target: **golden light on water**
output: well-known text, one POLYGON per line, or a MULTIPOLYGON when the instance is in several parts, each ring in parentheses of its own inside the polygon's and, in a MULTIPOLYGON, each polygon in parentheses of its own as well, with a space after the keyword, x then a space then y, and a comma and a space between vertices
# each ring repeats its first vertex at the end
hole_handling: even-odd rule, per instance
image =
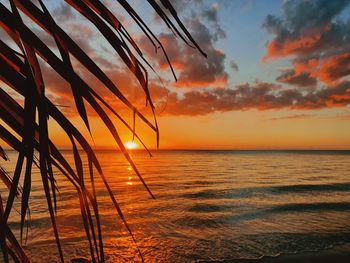
POLYGON ((129 176, 128 179, 129 180, 125 183, 128 185, 133 185, 132 178, 132 176, 129 176))
POLYGON ((132 149, 136 149, 138 148, 138 144, 133 141, 127 141, 124 145, 127 149, 132 150, 132 149))

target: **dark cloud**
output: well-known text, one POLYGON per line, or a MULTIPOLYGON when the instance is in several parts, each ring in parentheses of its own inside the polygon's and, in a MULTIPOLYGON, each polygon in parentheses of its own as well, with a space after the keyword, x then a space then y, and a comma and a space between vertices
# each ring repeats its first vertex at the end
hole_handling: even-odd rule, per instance
MULTIPOLYGON (((96 31, 93 30, 94 26, 85 18, 78 14, 68 3, 63 3, 52 11, 52 15, 55 21, 86 53, 92 53, 93 49, 91 45, 92 40, 96 37, 96 31)), ((54 41, 52 37, 46 34, 46 32, 37 32, 39 37, 43 40, 48 42, 44 42, 56 47, 56 44, 52 44, 54 41)))
POLYGON ((283 5, 282 15, 278 17, 271 15, 267 16, 262 26, 275 37, 267 44, 267 51, 263 61, 273 58, 288 57, 292 59, 294 66, 307 65, 309 67, 304 67, 304 71, 300 73, 300 68, 293 68, 299 74, 293 75, 294 74, 283 75, 278 78, 279 81, 291 82, 291 84, 312 85, 315 79, 320 81, 328 85, 332 82, 338 82, 343 78, 350 74, 349 68, 350 63, 349 59, 350 49, 350 18, 346 21, 341 20, 338 16, 349 4, 350 0, 342 0, 336 1, 320 0, 310 1, 301 0, 297 1, 285 1, 283 5))
POLYGON ((169 2, 171 3, 176 11, 180 13, 187 9, 192 3, 199 5, 202 5, 203 0, 170 0, 169 2))
MULTIPOLYGON (((286 88, 279 84, 257 81, 251 84, 248 83, 237 85, 231 88, 216 88, 194 89, 183 92, 178 92, 164 87, 156 82, 151 80, 150 85, 151 94, 157 111, 167 115, 187 115, 192 116, 201 115, 205 115, 217 112, 239 111, 252 109, 261 110, 298 109, 309 110, 325 108, 342 107, 346 106, 350 104, 350 81, 345 81, 335 86, 310 89, 311 88, 286 88)), ((42 66, 44 76, 44 80, 49 92, 49 96, 55 104, 69 106, 62 109, 67 115, 72 116, 77 115, 72 97, 71 89, 67 83, 53 71, 46 66, 42 66)), ((135 104, 138 109, 144 110, 145 95, 136 81, 129 72, 117 67, 106 70, 106 73, 118 86, 131 102, 135 104)), ((128 111, 125 107, 107 92, 106 88, 94 77, 86 72, 78 65, 75 66, 77 73, 106 100, 114 109, 120 112, 128 111)), ((90 110, 89 115, 93 116, 94 112, 90 110)))
MULTIPOLYGON (((208 58, 204 58, 194 49, 190 48, 177 39, 171 34, 161 34, 160 39, 164 45, 175 69, 178 73, 178 82, 173 85, 177 87, 198 87, 203 89, 187 89, 180 91, 172 87, 168 89, 151 79, 150 85, 151 93, 157 108, 157 112, 164 110, 163 114, 172 115, 203 115, 219 112, 237 111, 254 109, 258 110, 283 109, 316 109, 338 107, 343 107, 350 104, 350 82, 343 79, 349 75, 350 53, 347 48, 348 44, 341 40, 337 46, 333 42, 341 36, 346 38, 348 30, 345 23, 332 20, 339 12, 339 4, 335 4, 327 14, 317 14, 315 18, 311 17, 308 12, 301 14, 292 11, 299 8, 297 1, 294 4, 285 8, 290 11, 288 18, 271 16, 266 19, 265 27, 276 36, 269 45, 273 42, 278 43, 274 46, 280 48, 276 54, 281 57, 292 56, 293 68, 284 71, 277 79, 278 82, 293 85, 299 87, 286 87, 278 83, 269 83, 259 81, 228 87, 228 75, 225 69, 226 54, 214 46, 218 38, 215 25, 218 21, 217 13, 218 9, 215 5, 206 10, 202 5, 201 17, 194 16, 186 21, 187 28, 191 31, 194 38, 208 54, 208 58), (305 53, 298 47, 300 43, 313 52, 305 53), (303 24, 297 23, 296 15, 302 16, 303 24), (328 85, 322 86, 317 85, 318 79, 328 85), (319 39, 314 31, 323 34, 319 39), (284 49, 295 45, 294 49, 284 49), (310 42, 303 42, 306 38, 310 42), (209 23, 204 23, 204 18, 209 23)), ((122 91, 139 109, 143 109, 145 97, 137 82, 130 72, 117 66, 101 56, 97 56, 91 48, 87 46, 89 56, 104 69, 106 73, 122 91)), ((52 70, 43 67, 44 79, 48 89, 48 94, 54 103, 68 107, 62 109, 70 116, 76 116, 76 112, 70 86, 52 70)), ((73 61, 76 72, 118 111, 125 109, 107 90, 98 80, 73 61)), ((91 39, 94 35, 90 28, 79 24, 75 17, 70 22, 64 23, 68 34, 80 33, 73 38, 82 46, 87 43, 86 38, 91 39)), ((161 69, 167 68, 167 63, 161 53, 157 57, 152 46, 146 46, 146 40, 142 37, 140 41, 147 53, 161 69)), ((56 12, 69 22, 70 11, 60 8, 56 12)), ((238 65, 231 59, 230 64, 232 69, 238 71, 238 65)), ((323 1, 313 1, 312 5, 323 3, 329 5, 323 1)), ((295 118, 303 116, 292 115, 287 118, 295 118)), ((40 38, 49 37, 43 34, 40 38)))
POLYGON ((343 77, 350 75, 350 51, 347 53, 333 56, 328 58, 324 60, 319 70, 318 75, 321 80, 326 83, 331 83, 343 77))
POLYGON ((212 5, 212 7, 208 9, 202 11, 202 16, 206 18, 207 20, 215 23, 218 22, 218 17, 217 13, 218 9, 218 5, 212 5))
POLYGON ((56 21, 60 23, 69 21, 75 19, 75 14, 72 7, 66 3, 63 3, 52 12, 52 16, 54 17, 56 21))
MULTIPOLYGON (((228 75, 225 69, 225 63, 226 55, 223 51, 216 48, 215 45, 218 40, 227 37, 220 24, 218 12, 220 8, 219 2, 208 5, 200 0, 195 1, 181 0, 171 1, 185 25, 197 43, 198 43, 208 56, 207 58, 201 56, 197 50, 189 47, 179 38, 175 38, 173 34, 169 33, 163 33, 159 35, 160 40, 164 46, 166 51, 175 70, 178 78, 178 82, 174 83, 174 86, 187 88, 194 87, 199 88, 225 86, 228 82, 228 75)), ((168 64, 165 58, 160 51, 157 55, 154 51, 154 47, 151 46, 144 36, 138 41, 145 50, 150 60, 154 60, 157 67, 163 70, 169 70, 168 64)))
POLYGON ((317 83, 317 79, 311 76, 310 73, 303 72, 297 75, 294 69, 283 72, 276 80, 279 82, 288 84, 293 85, 304 87, 315 87, 317 83))
MULTIPOLYGON (((321 34, 322 35, 327 34, 331 28, 328 26, 336 26, 339 22, 333 22, 333 20, 350 2, 350 0, 339 0, 335 1, 323 0, 308 1, 302 0, 297 1, 284 1, 283 8, 283 12, 281 17, 272 16, 272 15, 267 16, 263 25, 269 32, 276 35, 274 41, 282 47, 287 41, 295 41, 303 37, 312 36, 316 37, 321 34)), ((299 46, 300 49, 306 48, 310 45, 306 44, 303 46, 299 46)), ((315 39, 316 41, 320 39, 315 39)))
POLYGON ((222 112, 255 109, 259 110, 282 109, 300 109, 307 110, 337 107, 343 107, 350 104, 350 82, 344 82, 331 89, 325 87, 315 90, 286 89, 276 84, 256 81, 254 84, 241 84, 232 89, 209 89, 198 91, 196 90, 187 92, 182 95, 174 93, 170 93, 165 113, 171 115, 204 115, 216 112, 222 112))
MULTIPOLYGON (((200 55, 197 50, 190 48, 181 41, 177 39, 171 34, 162 34, 159 36, 160 40, 163 44, 172 64, 177 72, 178 82, 174 84, 177 87, 192 87, 225 86, 228 81, 228 76, 224 64, 226 56, 224 52, 214 47, 215 37, 205 25, 196 17, 192 17, 186 24, 191 32, 193 37, 207 54, 207 58, 200 55)), ((168 65, 162 53, 156 54, 144 37, 139 42, 144 45, 144 47, 149 57, 157 62, 159 68, 168 70, 168 65)))
POLYGON ((219 22, 218 17, 219 5, 218 3, 214 3, 209 7, 203 8, 202 13, 201 11, 201 16, 210 23, 212 24, 213 30, 213 39, 216 41, 220 39, 222 39, 226 37, 226 33, 225 32, 222 28, 219 22))
POLYGON ((238 72, 239 70, 238 64, 233 60, 230 61, 230 66, 234 71, 238 72))

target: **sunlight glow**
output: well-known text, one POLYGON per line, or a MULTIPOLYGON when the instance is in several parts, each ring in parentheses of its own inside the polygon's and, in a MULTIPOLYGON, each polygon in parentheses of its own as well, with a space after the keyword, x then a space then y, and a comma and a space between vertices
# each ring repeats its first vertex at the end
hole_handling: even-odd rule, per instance
POLYGON ((138 148, 138 144, 133 141, 127 141, 124 145, 127 149, 132 150, 132 149, 136 149, 138 148))

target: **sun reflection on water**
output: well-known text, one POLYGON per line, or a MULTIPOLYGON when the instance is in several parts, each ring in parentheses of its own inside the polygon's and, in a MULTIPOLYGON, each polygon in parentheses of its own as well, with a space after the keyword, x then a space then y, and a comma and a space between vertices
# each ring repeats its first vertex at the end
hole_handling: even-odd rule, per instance
MULTIPOLYGON (((307 250, 318 250, 349 241, 350 166, 349 155, 340 154, 254 153, 186 151, 167 151, 158 153, 150 163, 143 153, 136 151, 132 152, 133 159, 157 199, 151 200, 132 168, 121 153, 117 157, 113 151, 101 151, 101 164, 122 207, 125 216, 145 257, 145 262, 186 262, 216 260, 231 258, 255 258, 259 256, 287 252, 295 253, 307 250)), ((102 227, 107 262, 140 262, 137 251, 132 240, 111 206, 109 195, 105 191, 103 182, 97 178, 96 184, 102 227)), ((32 206, 29 254, 39 262, 58 262, 55 240, 52 235, 50 218, 42 208, 46 206, 46 197, 42 192, 40 170, 33 174, 33 192, 30 199, 32 206), (42 260, 34 257, 44 252, 46 256, 42 260)), ((82 241, 85 237, 79 200, 67 180, 60 174, 62 200, 60 202, 57 224, 60 228, 60 236, 66 241, 65 254, 83 258, 89 251, 89 244, 82 241)), ((2 163, 7 170, 14 171, 16 164, 15 162, 2 163)), ((20 215, 15 214, 12 221, 14 225, 20 225, 20 215)), ((74 163, 74 155, 67 153, 69 162, 74 163)), ((11 152, 10 160, 16 160, 18 156, 11 152)), ((5 191, 4 186, 0 183, 0 191, 5 191)), ((88 169, 88 163, 84 163, 84 169, 88 169)))
MULTIPOLYGON (((130 174, 128 177, 128 181, 125 183, 128 185, 133 185, 132 178, 132 177, 130 174)), ((129 165, 127 168, 128 171, 132 171, 133 170, 131 166, 129 165)))

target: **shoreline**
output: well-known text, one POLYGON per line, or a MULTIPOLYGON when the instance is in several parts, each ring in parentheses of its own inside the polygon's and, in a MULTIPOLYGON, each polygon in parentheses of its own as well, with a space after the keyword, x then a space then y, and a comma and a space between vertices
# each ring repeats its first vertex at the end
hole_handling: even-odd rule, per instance
POLYGON ((326 263, 330 262, 345 263, 350 262, 350 243, 344 243, 346 244, 337 245, 333 247, 326 249, 318 251, 310 251, 292 254, 285 254, 283 253, 279 255, 275 256, 264 256, 258 259, 243 259, 223 260, 217 262, 234 263, 248 263, 246 262, 253 263, 291 263, 326 263))

